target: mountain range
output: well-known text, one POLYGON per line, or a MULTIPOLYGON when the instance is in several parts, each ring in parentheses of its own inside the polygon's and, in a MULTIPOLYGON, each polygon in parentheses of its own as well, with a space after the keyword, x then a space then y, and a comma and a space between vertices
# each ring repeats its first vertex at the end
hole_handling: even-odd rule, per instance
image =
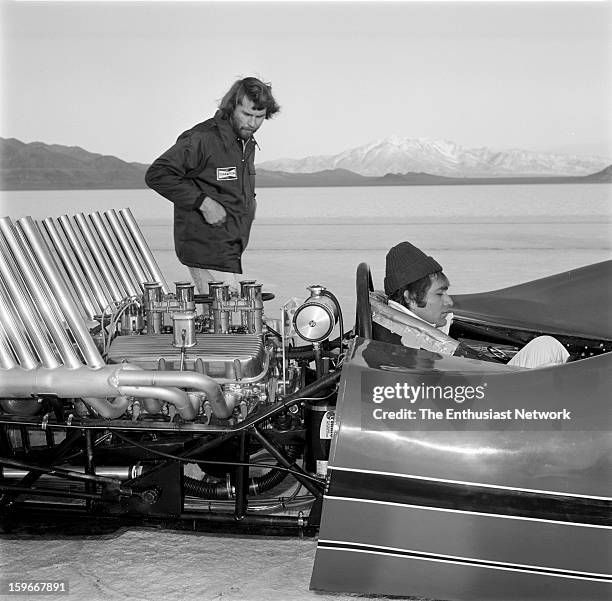
POLYGON ((345 169, 364 176, 382 176, 389 174, 422 173, 447 177, 496 177, 581 176, 600 171, 611 162, 601 157, 588 157, 539 153, 522 150, 495 151, 488 148, 466 148, 445 140, 414 139, 392 136, 387 138, 333 155, 311 156, 300 159, 284 159, 263 162, 258 166, 266 170, 294 173, 310 173, 328 170, 345 169))
MULTIPOLYGON (((612 168, 605 159, 540 154, 522 151, 494 152, 488 149, 467 150, 449 142, 433 142, 392 138, 334 155, 264 162, 257 165, 257 187, 350 186, 532 183, 612 182, 612 168)), ((25 143, 13 138, 9 139, 0 138, 0 190, 74 189, 118 189, 145 188, 144 177, 148 164, 126 162, 114 156, 93 153, 76 146, 65 146, 40 142, 25 143)))
POLYGON ((13 138, 9 139, 0 138, 0 189, 8 190, 31 189, 125 189, 146 187, 144 183, 144 175, 148 166, 140 163, 128 163, 116 157, 89 152, 79 147, 71 147, 54 144, 50 145, 40 142, 25 143, 13 138))

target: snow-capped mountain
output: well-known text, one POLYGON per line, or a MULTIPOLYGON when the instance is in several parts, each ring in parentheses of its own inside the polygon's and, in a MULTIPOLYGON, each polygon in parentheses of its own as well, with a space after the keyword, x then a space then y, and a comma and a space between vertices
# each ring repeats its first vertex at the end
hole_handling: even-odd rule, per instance
POLYGON ((389 173, 403 174, 424 172, 435 175, 462 177, 531 176, 581 176, 596 172, 610 164, 610 160, 602 157, 590 157, 539 153, 516 149, 497 151, 486 148, 465 148, 447 140, 410 139, 393 136, 334 155, 312 156, 300 159, 282 159, 263 162, 257 166, 272 171, 283 171, 293 173, 309 173, 326 170, 345 169, 367 176, 382 176, 389 173))

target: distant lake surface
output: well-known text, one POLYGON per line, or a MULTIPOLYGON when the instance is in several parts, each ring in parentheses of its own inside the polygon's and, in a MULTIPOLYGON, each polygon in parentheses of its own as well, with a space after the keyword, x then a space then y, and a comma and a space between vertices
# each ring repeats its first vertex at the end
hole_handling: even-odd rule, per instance
MULTIPOLYGON (((257 193, 258 208, 249 246, 244 258, 245 274, 264 283, 264 290, 275 293, 276 299, 266 304, 266 311, 273 314, 290 296, 305 297, 307 285, 318 284, 326 286, 340 298, 348 324, 354 319, 354 274, 359 261, 370 263, 376 287, 382 287, 385 254, 391 246, 403 240, 408 240, 436 257, 451 280, 451 292, 461 293, 494 289, 612 258, 612 184, 537 184, 516 185, 289 188, 260 188, 257 193)), ((1 191, 2 215, 15 219, 28 215, 36 218, 131 207, 168 282, 185 279, 188 272, 175 258, 172 235, 172 204, 150 190, 113 190, 57 191, 1 191)))

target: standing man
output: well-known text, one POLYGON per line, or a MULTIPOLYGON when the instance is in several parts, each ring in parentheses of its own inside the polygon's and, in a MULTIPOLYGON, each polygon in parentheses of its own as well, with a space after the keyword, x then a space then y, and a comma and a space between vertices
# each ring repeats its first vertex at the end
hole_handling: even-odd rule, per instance
POLYGON ((236 81, 222 99, 218 110, 214 116, 181 134, 174 145, 153 162, 145 174, 146 184, 174 204, 174 233, 175 251, 180 262, 188 267, 199 293, 207 293, 207 281, 229 281, 232 286, 237 286, 236 274, 242 274, 241 257, 248 243, 250 231, 256 210, 254 157, 257 144, 253 136, 265 119, 271 118, 280 109, 272 94, 271 85, 251 76, 236 81))

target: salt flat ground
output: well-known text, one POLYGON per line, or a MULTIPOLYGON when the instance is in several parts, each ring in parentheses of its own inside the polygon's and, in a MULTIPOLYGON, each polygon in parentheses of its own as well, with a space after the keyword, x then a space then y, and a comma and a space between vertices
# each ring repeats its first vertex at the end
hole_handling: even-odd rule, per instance
MULTIPOLYGON (((55 581, 65 579, 69 585, 69 594, 64 596, 53 595, 54 600, 66 598, 87 601, 167 601, 178 600, 219 601, 342 601, 360 599, 380 599, 385 597, 310 591, 308 587, 315 555, 316 541, 310 538, 236 537, 178 532, 134 529, 103 537, 67 538, 20 538, 0 539, 0 572, 3 578, 55 581)), ((50 597, 37 595, 4 595, 1 599, 44 599, 50 597)))

